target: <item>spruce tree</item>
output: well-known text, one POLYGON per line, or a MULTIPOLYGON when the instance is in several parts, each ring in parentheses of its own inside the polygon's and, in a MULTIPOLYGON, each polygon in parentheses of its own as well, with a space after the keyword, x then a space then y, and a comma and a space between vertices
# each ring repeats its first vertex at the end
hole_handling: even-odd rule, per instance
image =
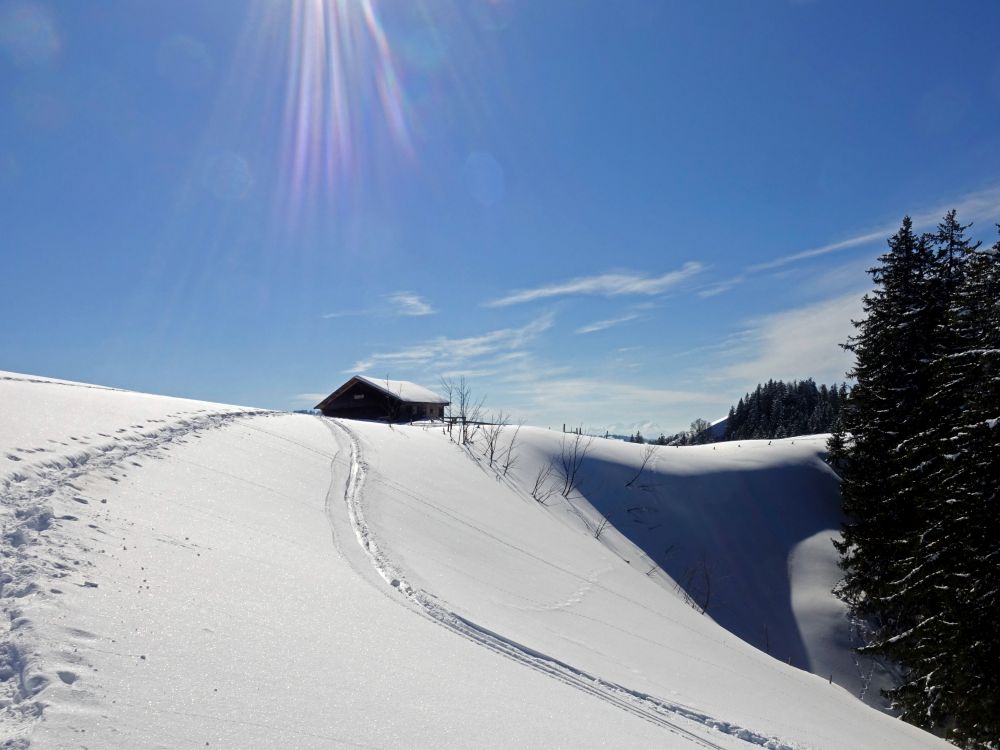
POLYGON ((914 366, 920 372, 914 383, 919 406, 893 456, 894 502, 905 508, 909 522, 893 551, 895 578, 889 581, 885 594, 897 618, 873 647, 906 667, 902 684, 889 694, 905 719, 932 729, 946 727, 953 718, 958 680, 953 672, 956 661, 948 655, 957 644, 953 641, 954 577, 961 563, 945 550, 955 551, 954 537, 963 534, 963 523, 946 501, 947 493, 943 486, 955 455, 945 444, 965 398, 946 371, 958 345, 950 312, 965 271, 966 257, 978 247, 965 237, 965 230, 951 210, 938 227, 938 231, 922 240, 933 252, 924 276, 925 296, 921 305, 911 308, 907 323, 921 358, 914 366))
POLYGON ((942 733, 967 748, 992 748, 1000 734, 1000 643, 996 637, 996 618, 1000 605, 1000 307, 1000 243, 983 252, 965 236, 966 229, 950 211, 933 235, 917 237, 908 218, 889 242, 889 249, 871 272, 877 288, 864 299, 865 317, 846 346, 857 357, 852 376, 858 380, 840 411, 841 422, 830 442, 830 462, 841 472, 844 507, 848 517, 840 544, 845 578, 838 592, 869 628, 867 651, 890 657, 902 667, 902 683, 888 694, 905 720, 942 733))
POLYGON ((986 747, 985 743, 1000 736, 1000 654, 995 639, 1000 573, 1000 537, 998 500, 1000 441, 995 421, 1000 414, 1000 311, 1000 264, 998 258, 999 245, 979 253, 978 244, 969 242, 953 214, 948 215, 937 233, 939 284, 949 293, 938 328, 926 412, 935 422, 914 441, 915 481, 921 481, 921 504, 928 519, 908 596, 921 611, 920 625, 898 637, 893 649, 907 669, 905 682, 893 693, 905 717, 927 727, 944 727, 951 737, 967 747, 986 747))
POLYGON ((913 556, 920 525, 919 510, 911 500, 901 447, 919 432, 921 424, 921 401, 926 392, 930 347, 929 334, 924 324, 933 305, 929 292, 933 258, 927 238, 915 235, 910 218, 906 216, 899 231, 889 239, 889 249, 870 272, 876 288, 863 299, 864 320, 854 322, 857 332, 844 346, 856 356, 855 368, 848 374, 857 381, 841 411, 843 429, 851 436, 842 470, 843 509, 848 517, 839 546, 845 577, 838 591, 854 613, 872 625, 872 651, 887 649, 892 639, 916 624, 909 609, 896 596, 905 573, 903 561, 913 556))

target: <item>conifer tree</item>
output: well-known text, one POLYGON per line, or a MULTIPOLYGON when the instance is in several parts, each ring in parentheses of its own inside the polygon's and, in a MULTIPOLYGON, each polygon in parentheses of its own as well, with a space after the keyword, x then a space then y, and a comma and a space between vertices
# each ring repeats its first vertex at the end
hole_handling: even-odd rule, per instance
POLYGON ((870 272, 876 288, 863 299, 864 320, 854 322, 857 332, 844 346, 856 356, 855 368, 848 374, 857 381, 841 411, 843 429, 852 436, 842 470, 843 508, 849 520, 844 526, 842 541, 837 544, 845 573, 839 592, 855 614, 867 620, 873 628, 872 650, 883 648, 896 636, 914 625, 911 613, 895 595, 903 575, 902 562, 913 554, 920 524, 918 510, 912 502, 905 481, 900 447, 919 432, 922 420, 921 399, 925 396, 931 344, 926 324, 934 304, 930 297, 933 257, 927 238, 915 235, 910 218, 906 216, 899 231, 889 239, 889 249, 870 272))
POLYGON ((988 740, 1000 737, 1000 654, 995 639, 1000 573, 1000 537, 998 501, 1000 442, 995 424, 1000 412, 1000 386, 996 372, 1000 366, 1000 266, 997 246, 981 252, 965 236, 952 211, 945 219, 936 235, 939 285, 948 292, 938 328, 926 412, 934 422, 914 441, 911 463, 919 467, 912 480, 922 488, 918 500, 927 520, 905 595, 919 615, 918 624, 894 640, 892 654, 907 667, 904 683, 893 694, 905 718, 928 727, 944 727, 953 739, 968 747, 985 747, 988 740))
POLYGON ((881 600, 874 602, 881 614, 890 613, 891 617, 870 647, 905 666, 903 683, 890 694, 904 718, 929 728, 944 727, 950 715, 955 680, 948 677, 952 663, 943 649, 942 630, 954 605, 942 585, 955 571, 954 562, 941 552, 960 528, 950 509, 942 504, 943 486, 950 454, 942 445, 961 405, 962 396, 944 374, 956 344, 948 314, 961 281, 966 257, 976 248, 965 236, 966 227, 959 224, 952 210, 939 225, 937 233, 919 241, 931 251, 929 266, 922 272, 923 299, 910 303, 904 323, 916 357, 912 365, 909 395, 918 408, 908 419, 886 467, 891 469, 891 502, 903 513, 907 523, 897 528, 889 554, 891 576, 884 581, 881 600))
POLYGON ((1000 329, 1000 242, 985 252, 968 239, 953 210, 945 217, 935 234, 917 238, 908 217, 871 273, 877 288, 864 298, 865 319, 855 323, 858 333, 844 346, 855 353, 855 385, 840 411, 842 422, 829 442, 831 463, 841 472, 844 506, 848 518, 839 548, 846 577, 838 592, 870 628, 867 651, 890 657, 904 669, 902 683, 888 694, 905 720, 942 733, 966 748, 992 748, 1000 734, 1000 646, 995 631, 1000 598, 1000 329))

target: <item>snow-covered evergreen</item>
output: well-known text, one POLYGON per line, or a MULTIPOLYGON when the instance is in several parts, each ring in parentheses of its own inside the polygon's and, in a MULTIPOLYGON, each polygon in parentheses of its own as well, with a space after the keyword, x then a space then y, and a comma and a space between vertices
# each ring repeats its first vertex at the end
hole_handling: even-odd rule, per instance
POLYGON ((845 346, 856 354, 855 385, 843 410, 842 429, 830 443, 833 459, 841 472, 844 507, 849 516, 840 547, 846 576, 839 592, 870 631, 866 651, 887 656, 903 666, 903 682, 890 694, 905 720, 941 732, 966 747, 987 747, 1000 736, 1000 650, 997 646, 995 618, 1000 570, 998 476, 1000 393, 998 246, 982 251, 966 235, 953 210, 945 217, 934 234, 916 236, 908 216, 871 272, 877 288, 864 299, 865 318, 856 323, 857 333, 845 346))

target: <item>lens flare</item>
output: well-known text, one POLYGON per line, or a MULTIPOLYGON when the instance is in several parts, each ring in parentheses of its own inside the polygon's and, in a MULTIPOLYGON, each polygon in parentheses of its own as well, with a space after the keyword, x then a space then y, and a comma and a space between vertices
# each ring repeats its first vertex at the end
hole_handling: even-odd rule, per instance
POLYGON ((373 142, 386 134, 398 151, 406 157, 413 157, 413 141, 397 63, 373 0, 294 0, 288 22, 289 77, 283 110, 283 176, 288 200, 298 206, 321 190, 335 190, 347 186, 349 178, 364 168, 364 154, 373 148, 373 142))

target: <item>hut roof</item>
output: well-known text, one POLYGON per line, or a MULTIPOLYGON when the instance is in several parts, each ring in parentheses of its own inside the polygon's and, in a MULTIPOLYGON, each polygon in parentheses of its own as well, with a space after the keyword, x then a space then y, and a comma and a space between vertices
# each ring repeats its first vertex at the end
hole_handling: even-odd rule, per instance
POLYGON ((355 375, 319 403, 315 408, 323 410, 342 394, 356 383, 363 383, 404 403, 427 404, 449 404, 448 400, 421 386, 408 381, 390 380, 360 375, 355 375))
POLYGON ((402 402, 417 403, 449 404, 449 401, 424 387, 409 381, 397 380, 390 380, 383 378, 375 378, 357 374, 356 378, 386 393, 399 398, 402 402))

